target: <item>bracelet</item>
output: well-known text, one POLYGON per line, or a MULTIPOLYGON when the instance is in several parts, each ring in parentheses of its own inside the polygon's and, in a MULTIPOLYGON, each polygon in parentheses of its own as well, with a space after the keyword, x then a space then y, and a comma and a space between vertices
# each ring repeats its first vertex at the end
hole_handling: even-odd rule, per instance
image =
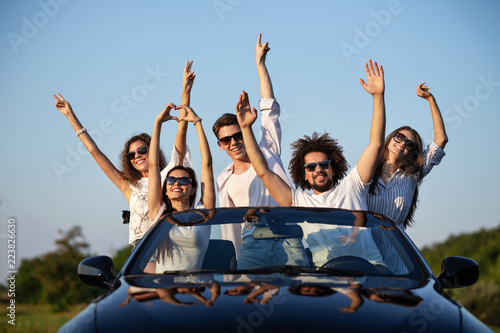
POLYGON ((193 125, 196 125, 196 123, 201 121, 203 119, 201 118, 197 119, 197 120, 193 122, 193 125))
POLYGON ((85 132, 87 132, 87 130, 84 126, 83 128, 76 132, 75 134, 78 138, 79 136, 80 135, 85 132))

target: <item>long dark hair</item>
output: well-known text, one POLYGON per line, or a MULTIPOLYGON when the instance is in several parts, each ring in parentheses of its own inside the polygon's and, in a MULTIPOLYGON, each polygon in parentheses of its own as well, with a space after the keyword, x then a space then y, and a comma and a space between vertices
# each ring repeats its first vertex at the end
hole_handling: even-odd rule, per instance
MULTIPOLYGON (((189 200, 189 204, 190 208, 194 208, 195 203, 198 184, 195 172, 192 168, 178 165, 174 167, 167 173, 167 177, 175 170, 183 170, 187 172, 192 181, 191 183, 193 190, 194 188, 194 193, 190 195, 189 200)), ((167 187, 167 183, 168 182, 164 181, 162 189, 162 196, 163 200, 166 204, 167 207, 165 211, 167 213, 172 213, 173 211, 172 205, 171 201, 166 194, 167 187)))
POLYGON ((415 212, 418 200, 419 185, 423 177, 423 159, 422 155, 423 149, 422 140, 418 132, 408 126, 402 126, 393 131, 385 140, 383 148, 378 160, 374 176, 369 188, 369 194, 373 195, 376 194, 375 190, 378 189, 378 180, 381 176, 383 170, 383 166, 388 157, 388 147, 396 133, 405 130, 409 131, 415 136, 416 144, 415 149, 411 150, 407 155, 402 158, 398 158, 396 162, 396 168, 401 170, 405 174, 417 177, 418 182, 415 190, 409 212, 403 224, 404 229, 414 223, 413 217, 415 212))
MULTIPOLYGON (((165 261, 171 254, 175 249, 173 248, 174 246, 170 239, 169 233, 167 232, 164 238, 158 247, 155 253, 157 258, 159 262, 165 261)), ((192 168, 178 165, 174 167, 167 173, 167 178, 174 170, 182 170, 186 171, 191 179, 191 183, 193 190, 194 188, 193 194, 190 195, 189 200, 189 204, 190 208, 194 208, 196 196, 198 184, 195 172, 192 168)), ((167 206, 164 212, 165 213, 169 214, 173 212, 172 202, 171 201, 166 194, 167 186, 166 178, 162 187, 162 198, 166 205, 167 206)))
MULTIPOLYGON (((122 169, 121 173, 123 178, 126 182, 131 184, 136 185, 138 181, 142 178, 141 172, 135 169, 128 157, 129 148, 131 144, 137 141, 143 141, 149 150, 151 138, 147 133, 142 133, 137 135, 132 136, 125 144, 124 148, 120 155, 122 169)), ((160 148, 159 157, 159 164, 160 170, 166 167, 167 163, 165 157, 163 153, 160 148)))

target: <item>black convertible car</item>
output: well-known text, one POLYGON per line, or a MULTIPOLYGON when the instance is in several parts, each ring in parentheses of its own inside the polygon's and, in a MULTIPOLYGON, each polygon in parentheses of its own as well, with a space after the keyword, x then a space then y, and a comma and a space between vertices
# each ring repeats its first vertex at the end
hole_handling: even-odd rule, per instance
POLYGON ((63 326, 59 332, 281 332, 491 332, 491 330, 445 293, 445 289, 471 286, 480 277, 477 263, 469 258, 451 257, 443 259, 441 276, 436 277, 414 244, 395 224, 382 215, 359 211, 317 208, 279 208, 259 207, 206 210, 195 210, 167 215, 149 231, 132 253, 120 272, 115 277, 111 258, 104 256, 87 258, 80 263, 78 274, 85 283, 106 289, 104 293, 78 315, 63 326), (222 239, 222 231, 234 230, 243 237, 242 245, 222 239))

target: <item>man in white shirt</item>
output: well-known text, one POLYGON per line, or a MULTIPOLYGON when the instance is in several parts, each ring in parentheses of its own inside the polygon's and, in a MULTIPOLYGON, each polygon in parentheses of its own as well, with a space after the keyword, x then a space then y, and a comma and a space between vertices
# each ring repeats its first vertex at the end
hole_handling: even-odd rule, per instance
MULTIPOLYGON (((278 206, 278 204, 258 177, 247 154, 240 127, 235 114, 226 113, 217 120, 213 127, 220 149, 226 151, 233 163, 224 169, 217 179, 217 185, 219 193, 219 206, 224 207, 239 207, 278 206)), ((262 132, 262 137, 257 149, 261 151, 269 167, 287 186, 291 185, 286 175, 281 159, 281 130, 278 118, 280 114, 280 108, 275 98, 270 77, 265 64, 266 55, 269 50, 268 43, 261 44, 261 34, 259 34, 256 49, 256 60, 261 92, 260 107, 262 114, 261 126, 262 132)), ((245 268, 265 264, 278 263, 287 264, 307 265, 307 260, 302 244, 297 245, 300 251, 288 251, 288 243, 283 241, 265 240, 254 241, 252 236, 254 228, 250 223, 245 223, 243 227, 239 225, 222 226, 222 235, 224 239, 233 241, 238 258, 238 268, 245 268), (282 255, 274 261, 270 261, 257 253, 266 249, 255 249, 255 247, 271 247, 282 255), (248 240, 245 246, 247 255, 241 256, 239 252, 244 240, 248 240), (251 261, 258 257, 264 261, 258 262, 251 261), (284 257, 288 258, 283 263, 284 257)))
MULTIPOLYGON (((385 127, 384 80, 383 69, 375 64, 375 68, 370 60, 365 66, 368 84, 359 79, 365 90, 373 96, 373 111, 369 144, 364 151, 355 167, 344 177, 347 170, 347 163, 343 155, 342 148, 338 145, 336 140, 330 138, 326 133, 320 136, 315 132, 312 137, 306 136, 292 144, 294 151, 289 167, 294 184, 301 190, 294 189, 272 170, 268 166, 265 158, 258 146, 251 126, 255 122, 257 115, 255 108, 250 107, 247 94, 243 92, 236 107, 238 120, 246 146, 246 150, 256 172, 271 194, 280 206, 324 207, 363 210, 367 209, 366 200, 368 189, 373 177, 378 156, 382 149, 384 141, 385 127), (313 190, 313 194, 309 194, 303 190, 313 190)), ((355 242, 349 239, 349 235, 344 231, 334 230, 327 225, 305 223, 306 240, 313 255, 313 260, 316 265, 321 265, 334 255, 332 250, 338 238, 352 246, 355 242), (332 240, 329 244, 325 239, 332 240)), ((379 261, 380 253, 376 258, 371 258, 375 263, 379 261)))

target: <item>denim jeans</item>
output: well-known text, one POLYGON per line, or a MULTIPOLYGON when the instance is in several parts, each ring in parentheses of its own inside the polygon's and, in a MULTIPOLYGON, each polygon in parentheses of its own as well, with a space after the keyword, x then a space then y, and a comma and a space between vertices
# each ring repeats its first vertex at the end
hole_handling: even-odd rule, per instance
POLYGON ((310 267, 310 264, 305 252, 301 238, 277 239, 262 239, 256 240, 251 236, 247 236, 243 238, 243 241, 237 261, 237 269, 245 269, 263 265, 274 264, 278 264, 310 267))

